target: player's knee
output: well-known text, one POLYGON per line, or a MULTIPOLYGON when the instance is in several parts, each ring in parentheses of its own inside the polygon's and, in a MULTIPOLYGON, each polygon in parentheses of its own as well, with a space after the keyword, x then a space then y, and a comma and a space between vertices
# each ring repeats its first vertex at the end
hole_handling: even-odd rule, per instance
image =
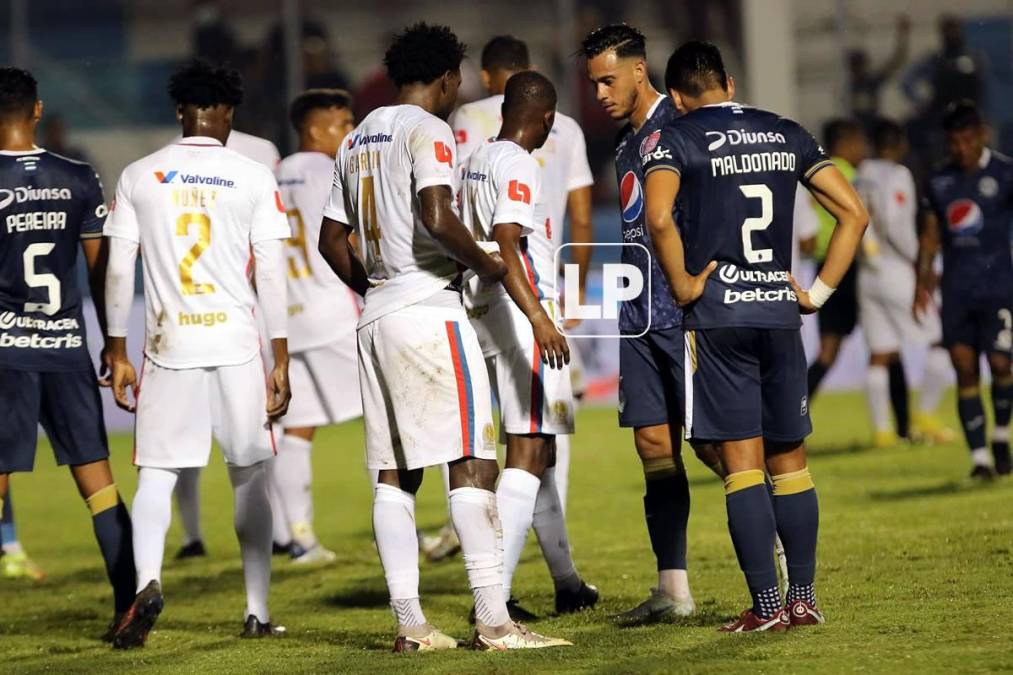
POLYGON ((659 425, 655 426, 637 428, 634 433, 635 444, 639 455, 642 460, 670 457, 673 455, 673 445, 667 425, 659 425))
POLYGON ((552 449, 551 438, 543 435, 511 435, 508 440, 506 467, 522 469, 536 476, 541 476, 549 465, 552 457, 552 449))
POLYGON ((894 361, 898 359, 899 355, 895 353, 879 353, 870 355, 870 366, 889 366, 894 361))
POLYGON ((1013 377, 1011 373, 1011 362, 1010 358, 1004 355, 994 354, 990 354, 988 358, 989 367, 994 381, 1000 384, 1009 384, 1013 377))
POLYGON ((499 472, 497 461, 475 458, 464 458, 448 464, 451 490, 463 487, 471 487, 494 491, 499 472))
POLYGON ((718 474, 723 474, 721 458, 719 449, 716 444, 708 443, 692 442, 691 446, 698 460, 718 474))

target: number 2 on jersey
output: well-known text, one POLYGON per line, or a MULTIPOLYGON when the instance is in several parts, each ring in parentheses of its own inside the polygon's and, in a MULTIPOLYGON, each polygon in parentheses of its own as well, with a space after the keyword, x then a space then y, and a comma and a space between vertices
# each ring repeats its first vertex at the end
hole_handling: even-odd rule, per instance
POLYGON ((746 218, 743 222, 741 230, 742 241, 745 258, 750 263, 759 263, 770 262, 773 258, 773 250, 769 248, 757 249, 753 247, 752 236, 753 232, 765 230, 770 226, 773 218, 773 195, 769 187, 763 184, 740 185, 740 190, 748 199, 759 199, 761 203, 761 216, 746 218))
POLYGON ((196 225, 198 229, 198 237, 196 242, 189 250, 180 263, 179 267, 182 290, 184 295, 210 294, 215 292, 215 286, 210 283, 194 283, 192 269, 197 260, 211 244, 211 222, 209 216, 203 213, 190 212, 182 214, 178 217, 176 225, 176 235, 182 237, 188 236, 190 225, 196 225))
POLYGON ((360 215, 369 254, 372 259, 378 262, 381 258, 380 249, 381 230, 378 223, 376 201, 373 176, 362 176, 360 180, 360 215))

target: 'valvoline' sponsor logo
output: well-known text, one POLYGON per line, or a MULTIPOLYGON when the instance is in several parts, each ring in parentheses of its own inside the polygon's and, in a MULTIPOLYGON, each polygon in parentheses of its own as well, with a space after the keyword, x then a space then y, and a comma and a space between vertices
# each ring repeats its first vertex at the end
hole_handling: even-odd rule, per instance
POLYGON ((357 134, 348 142, 348 148, 351 149, 357 145, 361 145, 392 142, 392 135, 387 133, 380 132, 375 134, 357 134))
POLYGON ((620 183, 620 192, 622 213, 622 217, 625 222, 635 222, 640 216, 643 209, 643 196, 640 183, 634 172, 628 171, 623 177, 620 183))
POLYGON ((171 184, 175 182, 178 177, 180 183, 192 185, 223 187, 231 188, 235 186, 235 181, 217 176, 205 176, 194 174, 182 174, 175 170, 172 170, 167 172, 155 171, 154 175, 160 184, 171 184))
POLYGON ((950 233, 959 236, 975 235, 983 229, 984 223, 983 213, 977 203, 969 199, 958 199, 948 205, 946 211, 947 223, 950 233))

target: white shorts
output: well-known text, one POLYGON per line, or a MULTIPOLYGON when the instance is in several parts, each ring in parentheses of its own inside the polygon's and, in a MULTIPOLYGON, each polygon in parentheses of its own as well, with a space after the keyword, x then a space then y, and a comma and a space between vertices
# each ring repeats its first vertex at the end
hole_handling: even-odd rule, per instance
POLYGON ((858 282, 859 286, 858 294, 860 323, 870 352, 876 354, 899 352, 904 345, 930 346, 941 341, 942 337, 941 321, 937 310, 934 305, 916 321, 912 314, 915 286, 914 271, 893 269, 889 275, 873 274, 860 270, 858 282))
POLYGON ((237 466, 250 466, 276 455, 274 437, 266 418, 267 389, 264 363, 259 355, 245 364, 210 368, 166 369, 145 358, 139 381, 136 412, 134 464, 141 467, 160 468, 182 468, 207 466, 213 438, 217 440, 227 463, 237 466))
POLYGON ((574 433, 574 410, 570 366, 565 364, 562 369, 554 369, 542 363, 534 337, 528 339, 527 344, 501 353, 486 360, 491 380, 495 389, 500 411, 501 441, 505 442, 504 434, 537 434, 554 435, 574 433))
POLYGON ((358 328, 359 379, 362 395, 368 468, 373 469, 417 469, 470 457, 496 460, 496 450, 489 384, 477 338, 463 308, 416 304, 393 312, 358 328))
POLYGON ((316 427, 339 423, 362 416, 362 401, 359 390, 357 346, 356 334, 352 332, 333 343, 290 355, 289 376, 292 397, 287 414, 279 422, 285 428, 316 427))

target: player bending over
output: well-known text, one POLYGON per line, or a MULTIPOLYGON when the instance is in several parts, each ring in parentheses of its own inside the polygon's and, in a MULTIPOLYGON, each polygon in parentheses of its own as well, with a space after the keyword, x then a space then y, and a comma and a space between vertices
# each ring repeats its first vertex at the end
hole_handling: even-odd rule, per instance
MULTIPOLYGON (((0 367, 0 406, 5 418, 0 427, 0 501, 7 495, 9 474, 33 470, 39 423, 43 426, 59 465, 67 465, 88 508, 114 595, 114 618, 104 638, 111 641, 132 601, 134 569, 130 516, 113 481, 98 382, 87 348, 76 268, 78 245, 83 250, 99 324, 105 326, 103 291, 107 249, 101 235, 107 211, 99 178, 90 165, 47 152, 35 145, 35 133, 43 108, 32 74, 17 68, 0 68, 0 194, 5 219, 0 227, 0 367)), ((3 528, 5 544, 11 530, 3 528)))
POLYGON ((207 466, 213 436, 221 447, 235 495, 235 525, 242 557, 247 600, 243 638, 274 635, 267 604, 270 577, 272 512, 268 501, 265 462, 276 454, 270 423, 284 415, 289 401, 284 242, 291 234, 274 176, 267 168, 224 147, 236 108, 244 95, 238 72, 194 61, 174 74, 168 83, 184 138, 127 166, 117 186, 115 208, 104 229, 111 242, 107 289, 108 327, 114 394, 119 407, 136 412, 135 461, 140 473, 132 513, 137 524, 133 550, 137 563, 137 595, 113 643, 120 648, 142 646, 163 605, 160 578, 166 534, 171 518, 171 497, 180 469, 207 466), (135 259, 142 248, 146 329, 144 359, 139 380, 126 354, 126 334, 133 293, 135 259), (261 356, 254 311, 260 309, 275 360, 269 374, 261 356), (248 270, 254 261, 257 297, 249 283, 248 270), (134 389, 135 403, 128 401, 127 387, 134 389))
MULTIPOLYGON (((645 278, 650 277, 651 298, 646 295, 620 306, 619 329, 626 337, 620 340, 619 426, 633 428, 636 448, 643 465, 646 489, 644 499, 645 520, 658 567, 658 583, 646 600, 615 618, 624 623, 652 623, 673 615, 687 616, 695 610, 687 575, 687 529, 690 506, 689 486, 681 456, 680 426, 683 418, 683 342, 682 313, 668 291, 656 257, 638 247, 623 247, 623 263, 636 265, 645 278)), ((664 124, 678 115, 671 101, 654 88, 647 74, 645 37, 637 30, 623 23, 596 29, 583 40, 583 52, 598 101, 615 121, 627 121, 616 140, 616 172, 620 190, 623 242, 640 244, 651 251, 653 246, 644 219, 642 152, 654 151, 664 124)), ((693 446, 701 460, 721 476, 723 471, 713 447, 693 446)))
POLYGON ((537 635, 510 620, 503 593, 503 560, 494 487, 498 472, 489 385, 478 340, 462 306, 460 264, 474 271, 484 283, 497 283, 507 272, 502 262, 482 252, 453 209, 456 175, 453 133, 445 121, 456 101, 465 47, 448 28, 419 23, 398 34, 384 56, 388 75, 399 89, 397 104, 378 108, 368 115, 338 153, 331 196, 325 208, 319 250, 344 283, 366 298, 358 326, 359 375, 363 401, 368 469, 379 470, 372 511, 375 537, 398 627, 395 652, 455 648, 457 642, 428 623, 420 605, 415 499, 425 467, 450 463, 450 511, 461 545, 476 608, 476 631, 470 646, 489 650, 544 647, 570 643, 537 635), (361 261, 352 250, 348 238, 353 229, 359 234, 361 261))
POLYGON ((914 312, 918 318, 927 314, 936 282, 932 261, 942 245, 943 273, 941 280, 943 339, 957 373, 958 413, 972 459, 972 477, 984 479, 1011 473, 1009 426, 1013 391, 1010 356, 1013 343, 1013 264, 1010 253, 1010 225, 1013 220, 1013 161, 987 147, 988 131, 976 105, 966 101, 953 104, 947 111, 943 121, 950 161, 931 174, 925 191, 914 312), (987 449, 985 416, 980 394, 979 361, 983 353, 987 358, 992 377, 991 395, 995 422, 991 436, 992 454, 987 449))
MULTIPOLYGON (((868 404, 874 430, 874 446, 889 447, 898 443, 898 434, 890 425, 891 384, 890 369, 901 360, 901 348, 903 344, 928 346, 919 399, 919 407, 912 420, 911 435, 916 439, 944 443, 954 440, 954 432, 945 427, 935 414, 950 375, 948 354, 940 344, 942 337, 939 312, 931 306, 916 320, 909 311, 916 283, 915 264, 918 250, 917 203, 914 181, 910 171, 901 162, 909 151, 904 129, 896 123, 885 119, 877 123, 872 135, 874 157, 863 161, 858 169, 855 184, 870 212, 870 225, 865 234, 858 266, 858 300, 861 323, 870 355, 866 386, 868 404)), ((907 407, 906 382, 902 383, 905 394, 893 402, 907 407)), ((906 409, 896 417, 907 419, 906 409)))
POLYGON ((569 367, 569 346, 554 324, 552 299, 553 261, 539 253, 551 250, 551 245, 534 245, 534 239, 548 240, 542 225, 546 212, 542 171, 531 153, 544 144, 553 125, 557 92, 547 78, 530 70, 513 75, 506 84, 502 107, 502 125, 497 137, 477 148, 462 171, 462 219, 478 240, 496 242, 508 271, 502 283, 469 285, 469 315, 476 330, 491 380, 495 383, 501 426, 506 438, 506 464, 497 488, 497 502, 503 529, 504 559, 504 591, 513 620, 537 618, 511 598, 512 580, 536 513, 541 517, 538 537, 554 582, 556 613, 568 613, 595 606, 599 591, 583 582, 573 563, 560 498, 554 481, 555 437, 574 431, 573 404, 569 367))
POLYGON ((679 304, 685 307, 686 436, 717 442, 726 473, 725 486, 728 522, 736 553, 753 599, 752 607, 721 630, 732 632, 776 630, 823 622, 813 591, 818 520, 817 495, 807 466, 804 439, 810 432, 805 359, 800 332, 800 311, 814 312, 827 300, 851 264, 869 219, 859 196, 803 127, 776 114, 734 103, 734 81, 727 76, 719 50, 707 42, 688 42, 674 52, 666 68, 666 88, 683 116, 669 121, 656 145, 641 152, 646 175, 647 222, 661 263, 679 304), (825 262, 810 291, 801 290, 790 276, 794 195, 800 180, 838 221, 825 262), (785 547, 789 578, 785 612, 771 551, 778 532, 785 547), (765 484, 764 469, 772 476, 773 497, 765 484), (680 211, 678 230, 672 215, 673 205, 680 211), (729 142, 733 130, 739 142, 729 142))
POLYGON ((319 544, 313 528, 311 444, 317 427, 344 422, 362 415, 362 405, 358 385, 355 328, 359 312, 355 294, 329 270, 317 247, 323 208, 329 197, 336 154, 342 141, 354 127, 349 94, 335 89, 313 89, 298 96, 290 107, 290 119, 299 137, 299 151, 283 160, 277 169, 277 176, 293 235, 287 242, 288 278, 288 335, 290 354, 289 374, 293 400, 281 423, 284 428, 276 457, 269 465, 268 476, 281 508, 273 516, 286 522, 292 536, 291 556, 295 563, 333 562, 336 555, 319 544))

